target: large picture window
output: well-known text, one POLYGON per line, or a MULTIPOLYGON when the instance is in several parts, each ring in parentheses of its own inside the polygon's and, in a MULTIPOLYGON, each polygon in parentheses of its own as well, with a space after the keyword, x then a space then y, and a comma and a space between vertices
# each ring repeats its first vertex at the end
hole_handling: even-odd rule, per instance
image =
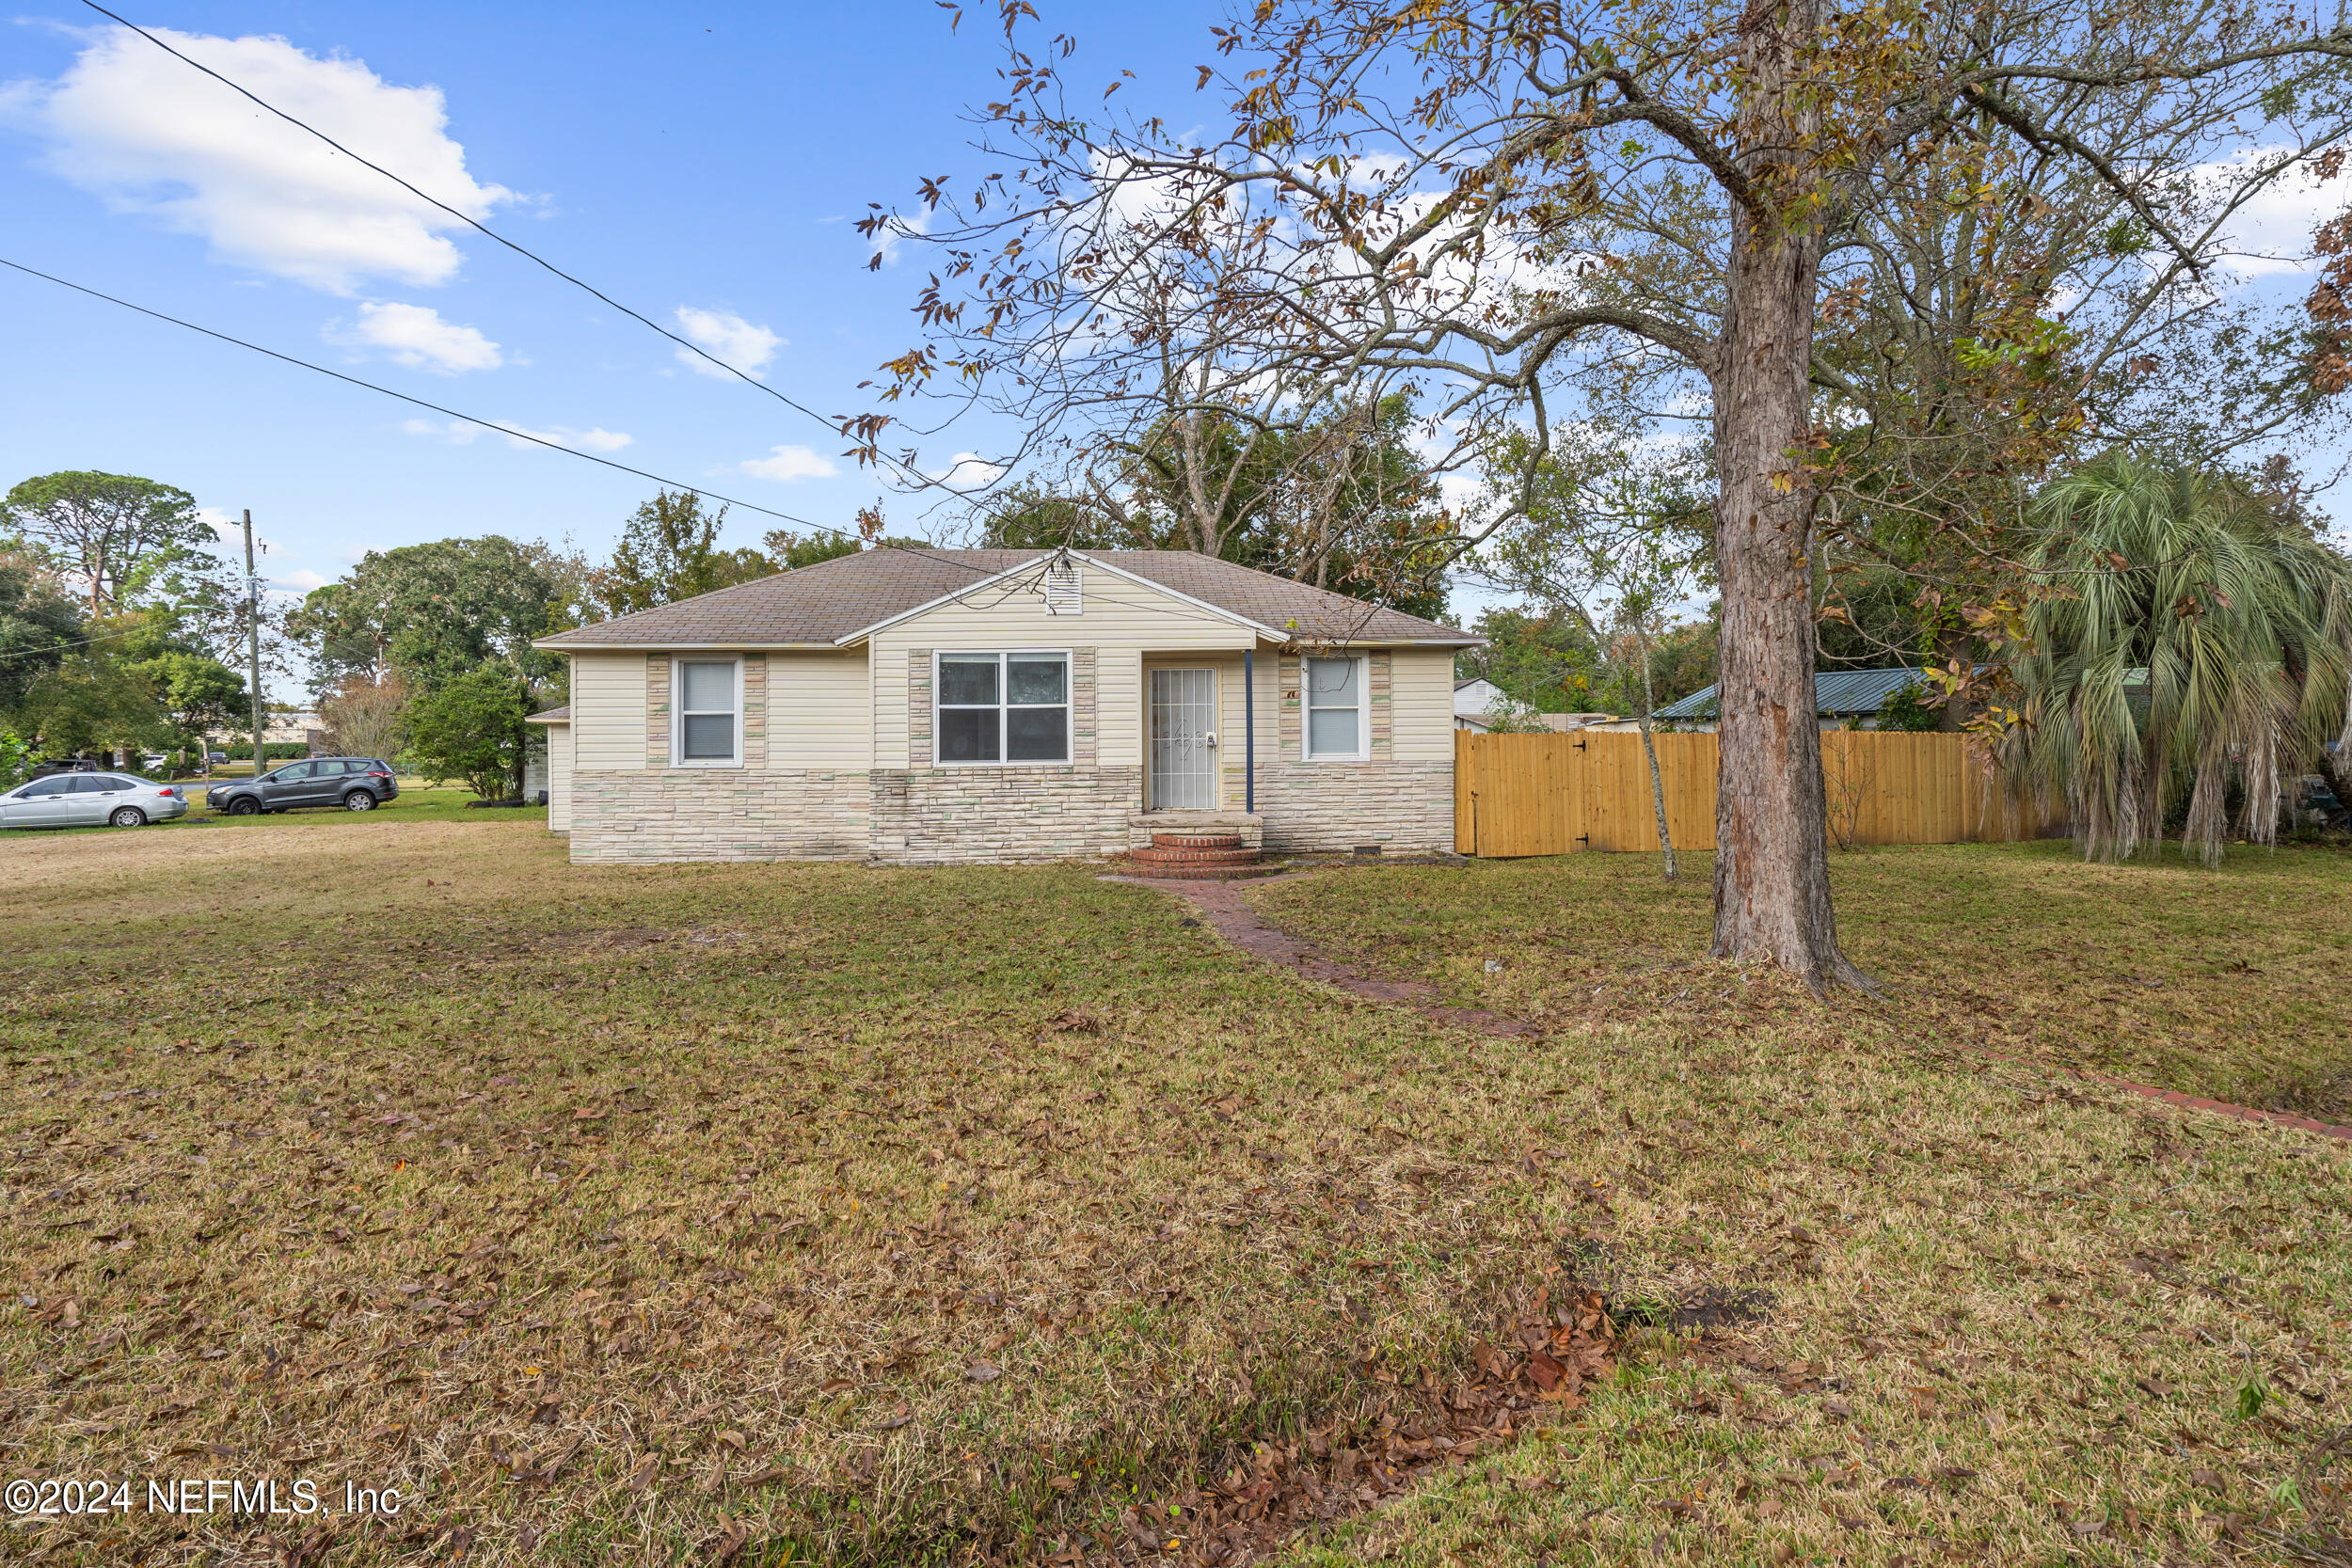
POLYGON ((1359 657, 1310 657, 1303 660, 1307 750, 1309 759, 1362 759, 1366 754, 1364 712, 1365 661, 1359 657))
POLYGON ((735 766, 740 762, 739 663, 735 660, 679 659, 675 666, 675 713, 674 750, 675 764, 684 767, 735 766))
POLYGON ((1061 653, 990 653, 938 655, 935 689, 935 758, 940 765, 1065 764, 1071 761, 1070 682, 1068 655, 1061 653))

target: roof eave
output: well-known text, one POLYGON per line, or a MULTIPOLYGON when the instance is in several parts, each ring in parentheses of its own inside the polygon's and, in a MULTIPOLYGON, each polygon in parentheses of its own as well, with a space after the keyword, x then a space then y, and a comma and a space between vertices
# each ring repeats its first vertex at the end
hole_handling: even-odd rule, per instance
POLYGON ((820 652, 833 651, 841 644, 830 641, 762 641, 735 639, 721 641, 657 641, 620 642, 574 642, 550 640, 535 641, 530 645, 535 649, 561 654, 593 651, 740 651, 747 652, 803 651, 820 652))

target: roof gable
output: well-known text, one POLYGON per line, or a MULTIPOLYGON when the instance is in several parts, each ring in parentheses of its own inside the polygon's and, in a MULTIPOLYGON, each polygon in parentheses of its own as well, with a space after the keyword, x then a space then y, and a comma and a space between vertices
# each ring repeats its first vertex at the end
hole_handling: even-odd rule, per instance
MULTIPOLYGON (((1044 550, 913 548, 885 546, 542 639, 537 645, 558 651, 602 648, 836 646, 856 641, 882 626, 954 600, 1047 557, 1044 550)), ((1093 566, 1181 599, 1278 641, 1475 645, 1482 641, 1470 633, 1190 551, 1073 551, 1093 566)))

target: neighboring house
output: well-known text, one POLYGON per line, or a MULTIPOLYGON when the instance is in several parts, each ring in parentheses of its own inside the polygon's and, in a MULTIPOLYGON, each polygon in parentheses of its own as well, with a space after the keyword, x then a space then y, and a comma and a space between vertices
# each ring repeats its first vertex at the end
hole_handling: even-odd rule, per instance
POLYGON ((1479 637, 1205 556, 1173 551, 952 550, 884 546, 548 638, 537 645, 570 657, 569 707, 534 717, 548 729, 550 827, 568 832, 575 862, 829 859, 906 864, 1103 856, 1145 845, 1153 830, 1219 827, 1272 850, 1446 850, 1453 843, 1452 659, 1479 637))
MULTIPOLYGON (((1819 721, 1822 729, 1852 728, 1876 729, 1879 712, 1896 692, 1926 678, 1920 670, 1899 667, 1869 670, 1823 672, 1816 674, 1816 694, 1819 721)), ((1719 717, 1718 686, 1711 686, 1654 712, 1654 721, 1679 730, 1712 732, 1719 717)), ((1612 728, 1633 728, 1629 720, 1612 728)))
MULTIPOLYGON (((1491 733, 1497 721, 1501 705, 1508 700, 1506 693, 1484 677, 1455 681, 1454 702, 1454 728, 1476 734, 1491 733)), ((1602 725, 1614 720, 1615 716, 1605 712, 1542 713, 1534 716, 1549 730, 1560 732, 1602 725)))
MULTIPOLYGON (((331 734, 319 712, 273 709, 264 713, 263 739, 266 745, 306 744, 314 752, 331 743, 331 734)), ((205 738, 212 746, 250 739, 249 726, 240 727, 233 724, 205 731, 205 738)))
POLYGON ((1485 678, 1456 679, 1454 685, 1454 728, 1486 734, 1492 727, 1493 716, 1506 697, 1500 688, 1485 678))

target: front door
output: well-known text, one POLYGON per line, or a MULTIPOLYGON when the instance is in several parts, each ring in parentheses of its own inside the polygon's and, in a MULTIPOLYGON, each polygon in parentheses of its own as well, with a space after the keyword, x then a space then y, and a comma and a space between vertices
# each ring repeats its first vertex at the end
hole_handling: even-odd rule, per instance
POLYGON ((1211 669, 1155 669, 1150 672, 1151 764, 1152 808, 1157 810, 1208 810, 1217 805, 1216 745, 1216 673, 1211 669))

